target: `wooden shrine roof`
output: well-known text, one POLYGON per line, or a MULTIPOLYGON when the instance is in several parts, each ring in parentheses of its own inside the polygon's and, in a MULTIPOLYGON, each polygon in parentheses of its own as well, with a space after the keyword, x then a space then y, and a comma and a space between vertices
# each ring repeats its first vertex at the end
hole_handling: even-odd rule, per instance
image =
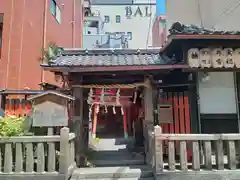
POLYGON ((129 70, 127 71, 136 70, 158 70, 163 69, 182 68, 186 67, 184 65, 180 64, 173 65, 169 58, 163 57, 159 54, 160 50, 159 48, 145 49, 103 49, 98 49, 89 50, 79 49, 65 49, 61 56, 58 57, 54 60, 50 61, 50 63, 41 65, 44 69, 56 72, 58 71, 77 72, 82 72, 105 71, 122 71, 129 70))
POLYGON ((170 36, 169 34, 168 39, 164 46, 160 49, 160 54, 165 53, 174 49, 178 49, 181 47, 197 46, 199 45, 202 47, 211 45, 228 46, 232 46, 239 45, 240 39, 240 31, 227 31, 208 29, 200 27, 193 25, 185 25, 178 22, 175 22, 169 30, 170 36))

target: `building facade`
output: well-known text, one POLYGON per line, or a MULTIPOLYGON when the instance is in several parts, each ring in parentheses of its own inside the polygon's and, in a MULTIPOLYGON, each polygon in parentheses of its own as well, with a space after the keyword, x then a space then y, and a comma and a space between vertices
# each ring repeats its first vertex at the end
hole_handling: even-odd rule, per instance
POLYGON ((43 71, 39 66, 40 60, 43 56, 42 49, 47 49, 49 43, 51 42, 55 43, 59 46, 68 47, 75 47, 79 48, 82 47, 83 8, 83 0, 41 0, 36 1, 28 0, 0 0, 0 78, 0 88, 17 89, 22 89, 26 88, 35 89, 39 89, 39 83, 44 82, 53 83, 55 82, 54 77, 51 73, 43 71))
POLYGON ((84 24, 83 43, 83 48, 89 49, 104 48, 128 48, 128 39, 127 39, 125 34, 117 34, 116 36, 116 33, 105 33, 104 28, 104 23, 99 15, 95 14, 90 14, 90 16, 85 16, 84 19, 84 24))
POLYGON ((128 48, 145 48, 152 45, 152 31, 151 31, 153 19, 154 19, 156 11, 156 0, 119 0, 115 1, 107 0, 92 0, 91 11, 100 15, 104 22, 104 30, 106 34, 110 33, 116 35, 116 39, 120 35, 124 35, 128 41, 128 48))
MULTIPOLYGON (((239 124, 239 109, 238 111, 239 104, 238 99, 239 95, 238 90, 239 88, 237 83, 239 78, 239 74, 231 70, 224 72, 219 72, 215 71, 204 73, 201 72, 197 73, 197 88, 199 99, 199 117, 201 117, 201 123, 210 129, 215 129, 216 122, 221 123, 231 124, 231 128, 228 128, 223 125, 221 126, 228 130, 228 132, 239 124), (219 115, 221 116, 221 120, 219 120, 219 115)), ((211 30, 220 32, 223 31, 238 31, 240 28, 240 24, 235 22, 240 15, 240 2, 233 0, 226 1, 222 0, 211 0, 207 1, 203 0, 194 1, 190 0, 166 0, 166 29, 169 29, 175 21, 184 24, 193 24, 199 27, 203 27, 211 30)), ((164 44, 164 40, 161 35, 163 29, 161 21, 161 18, 156 18, 153 27, 153 32, 154 46, 161 46, 164 44)), ((226 132, 219 129, 215 132, 226 132)), ((218 45, 220 49, 225 48, 218 45)), ((166 34, 170 33, 166 30, 166 34)))

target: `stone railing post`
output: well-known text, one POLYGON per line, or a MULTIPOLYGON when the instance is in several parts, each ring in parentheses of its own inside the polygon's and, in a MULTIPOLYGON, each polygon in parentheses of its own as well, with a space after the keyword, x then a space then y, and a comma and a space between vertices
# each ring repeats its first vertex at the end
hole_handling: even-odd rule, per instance
POLYGON ((155 174, 157 174, 161 172, 162 170, 163 172, 163 145, 162 140, 159 140, 158 137, 161 136, 162 132, 162 128, 159 126, 155 126, 154 129, 154 147, 153 145, 154 151, 154 168, 155 174))
POLYGON ((69 163, 69 128, 65 127, 63 127, 60 132, 60 155, 59 170, 60 174, 66 174, 68 173, 69 163))
POLYGON ((151 164, 152 160, 152 154, 153 156, 152 152, 153 148, 152 147, 152 138, 154 133, 153 130, 153 125, 151 124, 147 124, 146 127, 146 131, 145 146, 146 160, 147 164, 151 164))

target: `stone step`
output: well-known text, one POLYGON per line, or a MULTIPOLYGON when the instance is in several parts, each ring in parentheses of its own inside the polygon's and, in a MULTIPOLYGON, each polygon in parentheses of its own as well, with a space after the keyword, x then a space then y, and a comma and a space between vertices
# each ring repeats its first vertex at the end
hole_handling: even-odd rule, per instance
POLYGON ((105 167, 120 166, 137 165, 144 165, 145 163, 145 162, 144 158, 140 159, 119 159, 113 158, 115 159, 106 159, 102 160, 98 159, 90 160, 91 164, 95 165, 97 167, 105 167))
POLYGON ((138 153, 132 152, 127 151, 129 150, 125 150, 123 151, 92 151, 92 156, 95 160, 95 158, 100 159, 107 159, 111 158, 122 159, 126 158, 129 159, 133 159, 140 158, 144 157, 144 154, 142 153, 136 152, 138 153))
MULTIPOLYGON (((100 180, 154 180, 154 177, 151 177, 147 178, 104 178, 100 180)), ((99 180, 99 178, 97 179, 96 178, 92 179, 87 178, 88 180, 99 180)), ((70 180, 85 180, 83 179, 75 179, 71 178, 70 180)))
POLYGON ((81 168, 77 169, 73 172, 71 180, 90 179, 102 179, 100 180, 107 179, 119 179, 124 178, 122 179, 128 180, 132 179, 133 180, 141 178, 152 178, 153 176, 152 168, 148 166, 121 166, 117 167, 106 167, 86 168, 81 168))
POLYGON ((126 150, 128 145, 134 144, 132 143, 134 142, 132 138, 125 138, 127 139, 123 138, 106 138, 104 139, 100 139, 97 141, 92 140, 91 144, 91 148, 94 150, 111 151, 126 150))

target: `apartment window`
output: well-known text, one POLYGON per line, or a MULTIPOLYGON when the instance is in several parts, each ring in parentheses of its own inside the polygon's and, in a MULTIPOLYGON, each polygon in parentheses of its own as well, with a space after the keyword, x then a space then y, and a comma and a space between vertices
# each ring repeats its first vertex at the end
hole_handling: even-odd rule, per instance
POLYGON ((120 15, 116 15, 116 23, 121 23, 121 16, 120 15))
POLYGON ((56 20, 60 25, 61 21, 61 11, 55 0, 50 0, 50 9, 52 14, 55 18, 56 20))
POLYGON ((2 41, 3 37, 2 39, 3 33, 3 14, 0 14, 0 58, 1 56, 2 42, 2 41))
POLYGON ((127 34, 128 40, 132 40, 132 32, 127 32, 127 34))
POLYGON ((104 21, 105 23, 109 23, 110 21, 110 17, 106 15, 105 17, 104 15, 104 21))
POLYGON ((2 46, 2 34, 3 28, 3 24, 4 23, 0 22, 0 49, 2 46))

